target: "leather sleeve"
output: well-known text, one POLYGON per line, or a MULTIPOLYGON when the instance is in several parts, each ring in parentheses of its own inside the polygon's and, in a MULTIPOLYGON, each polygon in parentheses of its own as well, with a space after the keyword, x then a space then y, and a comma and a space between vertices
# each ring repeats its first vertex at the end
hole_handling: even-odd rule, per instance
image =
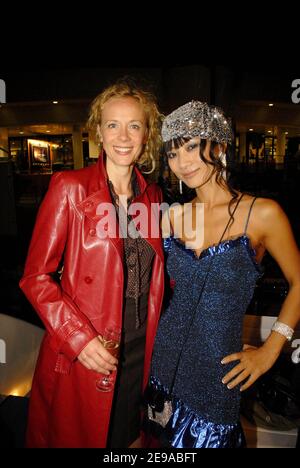
POLYGON ((60 285, 53 277, 62 258, 67 240, 69 216, 69 204, 65 181, 62 173, 57 173, 52 176, 49 187, 38 213, 32 237, 26 262, 24 274, 20 282, 20 287, 39 315, 51 337, 49 342, 51 347, 55 352, 62 353, 71 361, 75 359, 81 351, 97 334, 87 317, 77 307, 72 300, 62 289, 60 285))

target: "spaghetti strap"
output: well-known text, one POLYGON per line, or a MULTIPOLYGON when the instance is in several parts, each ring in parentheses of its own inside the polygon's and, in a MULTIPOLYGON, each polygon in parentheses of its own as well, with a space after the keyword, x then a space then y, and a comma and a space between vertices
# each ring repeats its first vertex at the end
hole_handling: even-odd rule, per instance
POLYGON ((165 213, 167 213, 169 226, 170 226, 170 236, 173 237, 174 235, 174 230, 171 220, 170 213, 170 209, 166 210, 165 213))
POLYGON ((254 203, 257 198, 258 197, 254 197, 250 206, 246 222, 244 231, 244 235, 246 234, 247 230, 250 217, 251 213, 254 203))
POLYGON ((231 215, 227 223, 223 233, 219 241, 219 243, 221 243, 230 223, 231 220, 235 213, 237 208, 238 208, 238 206, 244 195, 243 193, 238 200, 236 205, 233 211, 232 216, 231 215))

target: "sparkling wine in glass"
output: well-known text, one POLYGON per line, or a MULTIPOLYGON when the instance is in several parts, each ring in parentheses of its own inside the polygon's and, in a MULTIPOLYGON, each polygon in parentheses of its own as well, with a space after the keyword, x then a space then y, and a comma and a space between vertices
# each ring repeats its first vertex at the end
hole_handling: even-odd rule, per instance
MULTIPOLYGON (((104 334, 99 336, 100 341, 106 350, 112 355, 118 359, 120 354, 121 334, 121 329, 114 327, 105 327, 104 334)), ((100 378, 96 383, 96 387, 98 391, 107 392, 113 390, 115 377, 112 372, 110 375, 106 375, 102 374, 100 378)))

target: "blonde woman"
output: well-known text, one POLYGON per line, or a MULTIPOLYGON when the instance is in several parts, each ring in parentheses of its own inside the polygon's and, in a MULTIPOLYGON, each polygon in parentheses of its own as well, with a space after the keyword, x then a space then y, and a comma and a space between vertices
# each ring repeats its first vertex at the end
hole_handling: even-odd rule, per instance
POLYGON ((139 227, 128 213, 131 206, 137 201, 144 206, 150 217, 151 204, 161 202, 160 192, 156 184, 148 184, 139 169, 140 165, 149 173, 153 168, 160 144, 160 116, 153 95, 124 80, 105 89, 92 103, 88 125, 96 134, 102 148, 97 165, 80 170, 56 173, 52 178, 48 192, 39 211, 22 280, 19 284, 45 324, 46 332, 35 373, 31 396, 27 441, 28 447, 140 447, 140 398, 148 378, 152 348, 163 296, 163 256, 161 240, 146 229, 145 224, 139 227), (105 333, 108 327, 121 332, 117 345, 121 351, 118 358, 106 349, 105 333), (64 267, 60 283, 54 281, 53 274, 63 258, 64 267))

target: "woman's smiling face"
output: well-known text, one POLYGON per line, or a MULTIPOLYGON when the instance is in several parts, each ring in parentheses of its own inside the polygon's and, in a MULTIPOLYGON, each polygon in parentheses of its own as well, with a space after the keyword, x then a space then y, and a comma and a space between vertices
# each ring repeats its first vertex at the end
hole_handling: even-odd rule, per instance
MULTIPOLYGON (((186 142, 181 146, 178 149, 174 147, 169 151, 167 153, 168 161, 170 168, 177 178, 181 180, 190 188, 196 188, 201 186, 205 182, 212 172, 212 167, 209 165, 203 162, 200 156, 200 137, 194 137, 186 142)), ((210 160, 209 154, 210 148, 210 143, 208 140, 204 151, 204 155, 207 160, 210 160)))
POLYGON ((116 166, 130 166, 139 158, 147 139, 147 125, 145 112, 140 102, 132 97, 123 97, 121 98, 111 98, 103 105, 101 124, 98 129, 105 152, 110 163, 116 166))

